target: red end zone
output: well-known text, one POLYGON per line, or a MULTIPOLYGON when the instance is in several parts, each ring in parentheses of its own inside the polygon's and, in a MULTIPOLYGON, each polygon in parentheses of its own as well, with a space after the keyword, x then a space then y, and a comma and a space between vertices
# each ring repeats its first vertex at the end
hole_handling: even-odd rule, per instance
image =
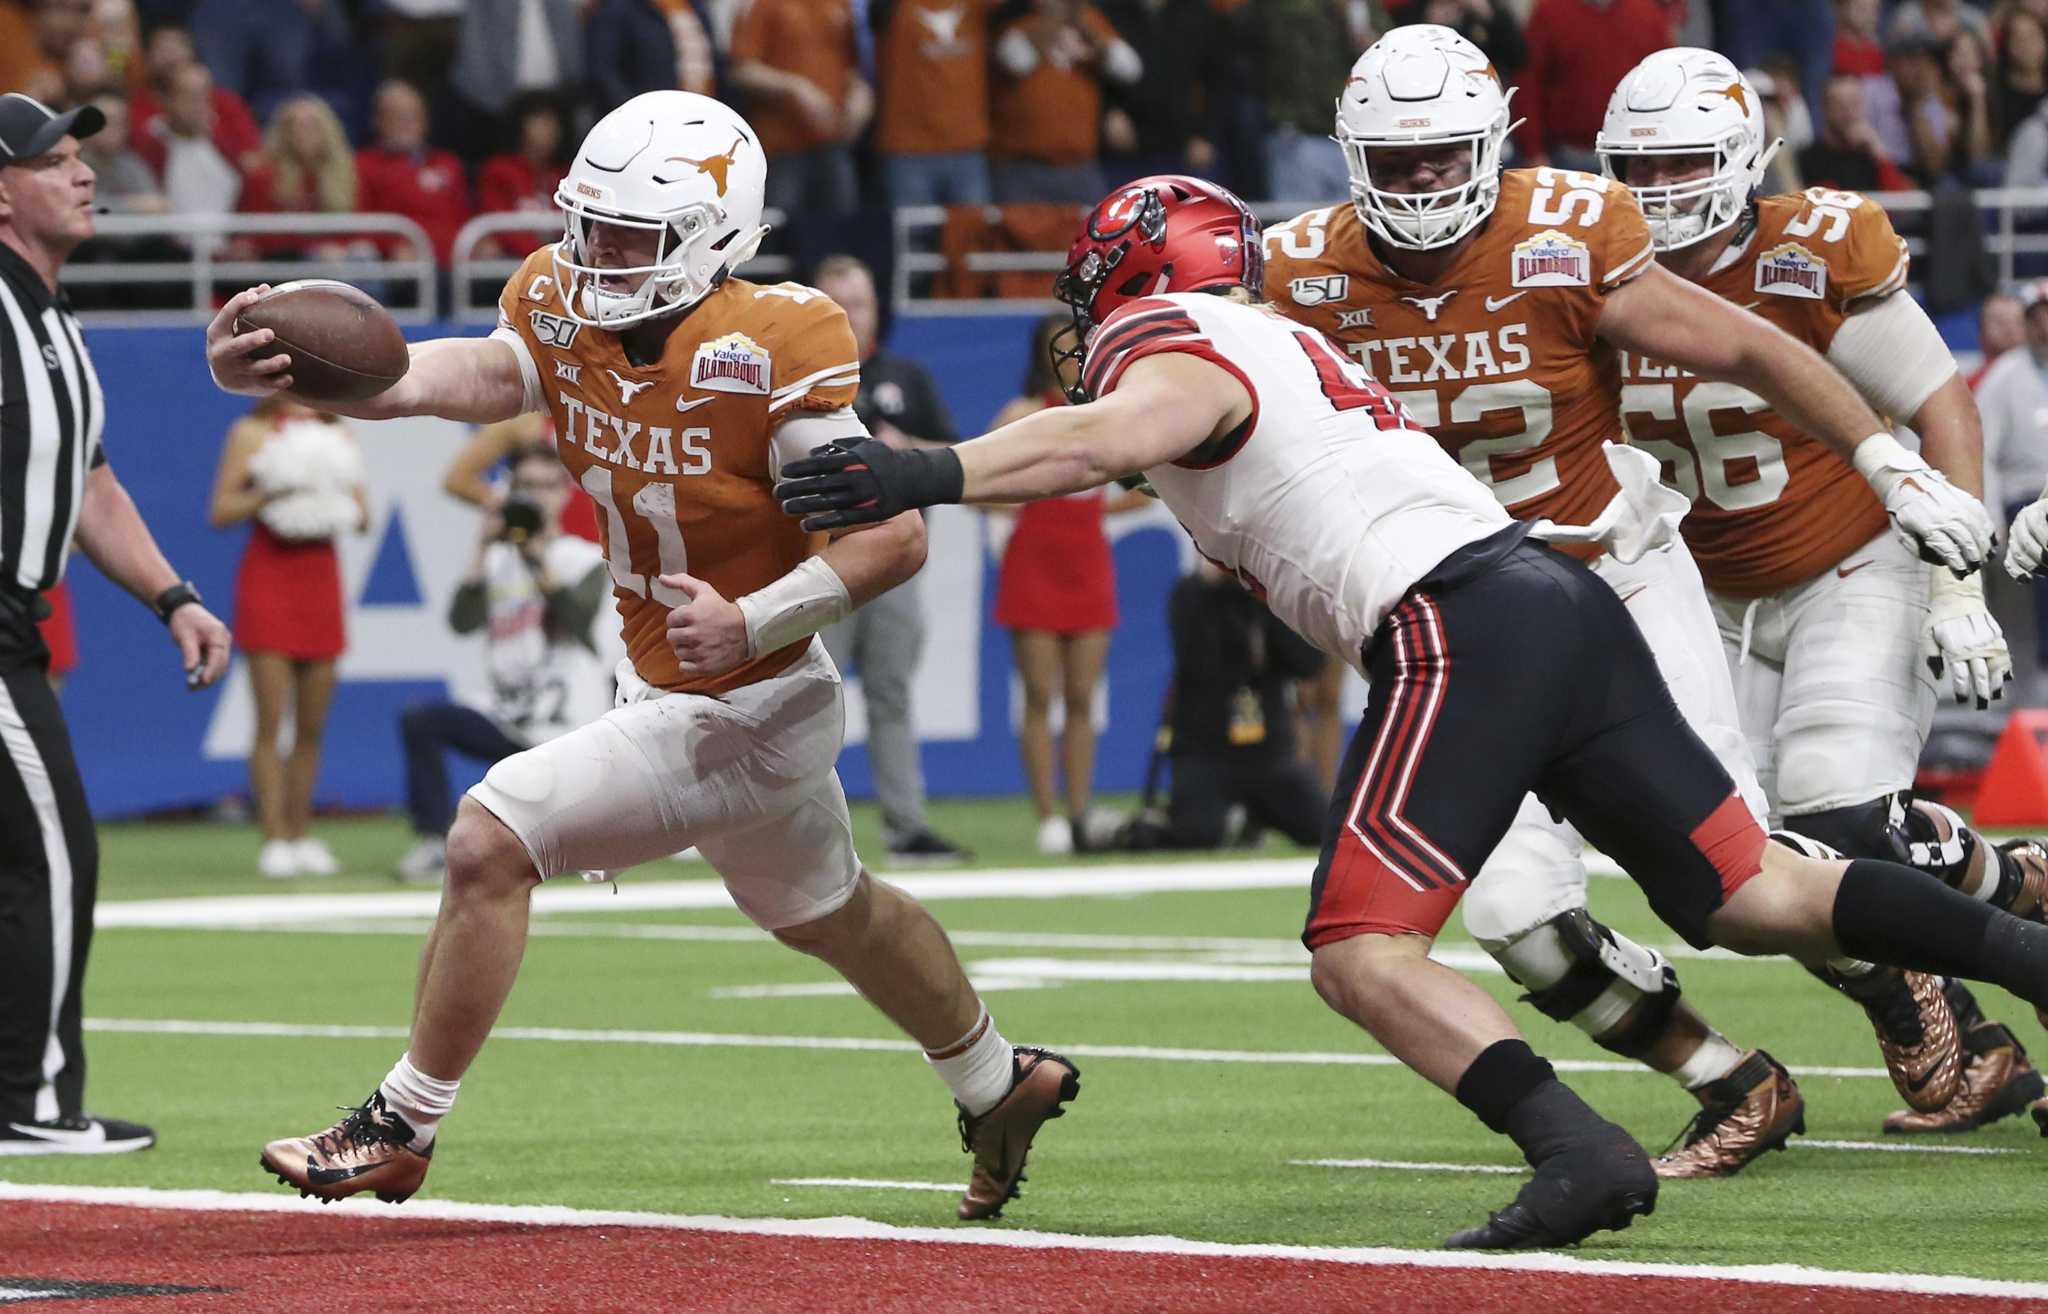
POLYGON ((584 1311, 628 1308, 730 1314, 815 1310, 821 1314, 1070 1314, 1078 1310, 1229 1314, 1324 1310, 1361 1314, 1451 1310, 1466 1314, 1620 1310, 1711 1310, 1718 1314, 1866 1314, 1878 1310, 1941 1314, 1987 1314, 2048 1309, 2044 1300, 1777 1285, 1716 1279, 1485 1270, 1271 1258, 964 1245, 911 1241, 804 1237, 646 1227, 560 1226, 328 1214, 199 1211, 21 1201, 0 1203, 0 1299, 9 1304, 52 1280, 227 1289, 61 1302, 64 1310, 161 1308, 168 1314, 226 1311, 584 1311))

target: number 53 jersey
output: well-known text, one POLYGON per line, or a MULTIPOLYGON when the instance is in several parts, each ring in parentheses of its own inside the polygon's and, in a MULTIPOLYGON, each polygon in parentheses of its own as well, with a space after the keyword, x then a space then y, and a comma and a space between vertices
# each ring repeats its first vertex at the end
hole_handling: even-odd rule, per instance
POLYGON ((1589 524, 1618 488, 1600 446, 1621 439, 1619 353, 1596 336, 1605 296, 1646 270, 1653 259, 1649 231, 1628 189, 1596 175, 1547 169, 1504 171, 1495 211, 1435 285, 1416 284, 1381 262, 1351 204, 1311 211, 1265 232, 1266 294, 1285 315, 1333 336, 1518 519, 1549 518, 1560 524, 1589 524))
POLYGON ((654 363, 638 367, 627 358, 619 334, 576 323, 564 314, 549 246, 532 254, 503 290, 496 336, 520 353, 528 409, 544 409, 554 417, 557 451, 570 475, 594 499, 628 655, 642 680, 665 690, 718 695, 788 669, 808 646, 808 638, 715 677, 685 676, 666 640, 667 614, 686 600, 657 577, 682 572, 703 580, 729 600, 761 588, 794 568, 824 541, 783 513, 770 492, 779 463, 804 453, 776 448, 778 428, 792 416, 850 408, 859 386, 858 351, 844 312, 823 293, 797 284, 759 285, 731 278, 683 315, 654 363))
MULTIPOLYGON (((1887 528, 1888 519, 1880 501, 1848 462, 1795 427, 1754 393, 1625 352, 1623 410, 1631 441, 1665 463, 1665 480, 1694 499, 1681 529, 1710 591, 1740 600, 1776 595, 1834 566, 1887 528)), ((1882 208, 1854 194, 1816 188, 1758 201, 1753 225, 1730 245, 1719 266, 1699 282, 1706 290, 1753 311, 1825 356, 1847 317, 1861 304, 1901 291, 1907 280, 1908 252, 1882 208)))

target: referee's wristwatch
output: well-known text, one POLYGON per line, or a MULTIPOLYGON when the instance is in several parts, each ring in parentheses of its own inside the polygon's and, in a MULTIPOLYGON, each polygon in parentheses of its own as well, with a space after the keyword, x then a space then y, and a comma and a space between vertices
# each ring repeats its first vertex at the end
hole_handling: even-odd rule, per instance
POLYGON ((201 595, 191 581, 185 580, 166 589, 156 596, 151 605, 161 621, 168 625, 172 614, 179 608, 188 604, 198 604, 202 602, 201 595))

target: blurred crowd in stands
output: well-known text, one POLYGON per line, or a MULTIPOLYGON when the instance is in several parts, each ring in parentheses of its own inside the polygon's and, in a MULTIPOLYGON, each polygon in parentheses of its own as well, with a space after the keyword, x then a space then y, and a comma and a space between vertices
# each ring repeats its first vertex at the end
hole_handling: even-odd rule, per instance
MULTIPOLYGON (((441 259, 472 214, 525 208, 544 213, 566 158, 590 119, 638 92, 674 86, 721 96, 747 112, 771 154, 770 206, 813 217, 887 205, 1093 200, 1115 179, 1168 169, 1209 175, 1256 199, 1331 200, 1346 192, 1341 156, 1328 140, 1333 98, 1355 56, 1387 27, 1427 20, 1457 27, 1492 55, 1522 118, 1511 162, 1595 167, 1591 146, 1610 88, 1644 54, 1675 42, 1718 47, 1746 68, 1784 140, 1773 183, 1872 190, 2042 184, 2048 176, 2048 0, 1629 0, 571 0, 0 0, 0 90, 24 90, 56 106, 96 102, 115 127, 87 144, 108 205, 129 212, 393 212, 418 221, 441 259)), ((414 255, 401 238, 338 234, 235 242, 231 256, 414 255)), ((552 230, 552 215, 498 241, 509 250, 552 230)))

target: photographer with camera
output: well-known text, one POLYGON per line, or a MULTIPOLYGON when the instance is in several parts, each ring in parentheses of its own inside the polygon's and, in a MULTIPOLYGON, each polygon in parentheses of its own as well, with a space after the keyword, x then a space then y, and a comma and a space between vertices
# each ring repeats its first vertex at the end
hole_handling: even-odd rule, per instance
POLYGON ((1169 600, 1169 622, 1176 661, 1165 727, 1171 770, 1170 802, 1163 817, 1150 808, 1126 826, 1114 848, 1214 849, 1231 840, 1227 818, 1234 808, 1243 808, 1247 834, 1270 826, 1304 847, 1319 848, 1329 800, 1324 784, 1295 753, 1292 699, 1297 683, 1319 676, 1325 660, 1320 652, 1285 626, 1229 574, 1204 560, 1177 584, 1169 600))
POLYGON ((489 713, 452 702, 414 705, 399 720, 406 758, 408 812, 418 841, 399 861, 396 872, 404 880, 437 881, 445 868, 447 831, 455 812, 445 755, 451 751, 490 764, 597 718, 612 706, 612 668, 617 654, 611 627, 593 625, 609 599, 611 581, 602 551, 595 543, 560 531, 561 513, 571 494, 567 471, 548 448, 530 447, 513 454, 508 494, 497 510, 485 513, 476 554, 450 602, 449 624, 458 635, 485 631, 493 697, 489 713))

